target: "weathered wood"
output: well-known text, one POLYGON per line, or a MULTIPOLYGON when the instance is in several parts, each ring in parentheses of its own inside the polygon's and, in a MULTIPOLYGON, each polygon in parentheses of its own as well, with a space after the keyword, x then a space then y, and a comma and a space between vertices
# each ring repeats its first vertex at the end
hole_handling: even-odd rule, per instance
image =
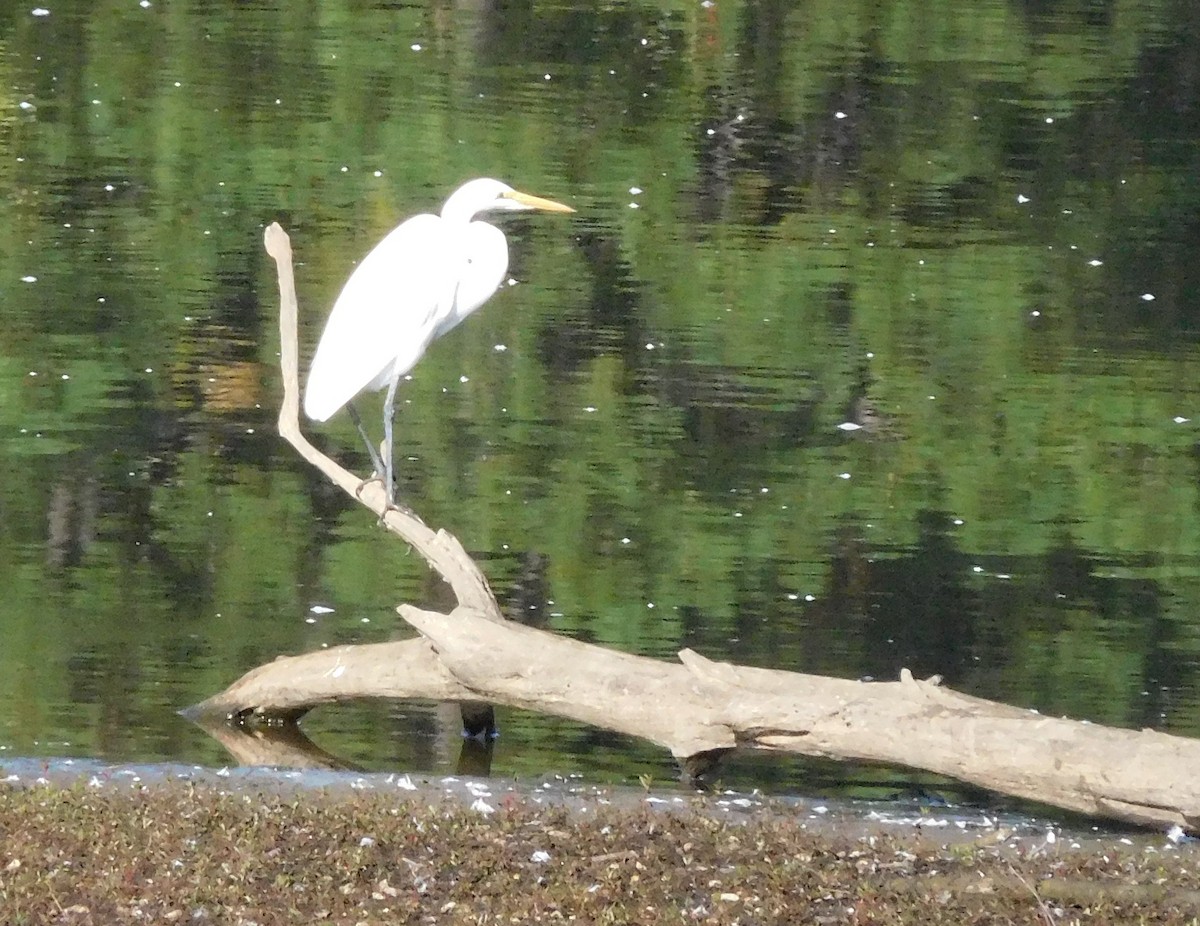
MULTIPOLYGON (((550 713, 647 739, 667 748, 687 767, 701 767, 733 747, 894 764, 934 772, 997 791, 1093 815, 1155 825, 1200 826, 1200 741, 1147 731, 1121 730, 1057 718, 961 694, 904 673, 896 683, 860 682, 718 663, 685 649, 676 664, 613 651, 503 620, 485 579, 451 535, 433 532, 409 512, 389 511, 383 523, 419 550, 453 588, 460 604, 448 615, 401 605, 398 611, 422 636, 405 642, 342 647, 278 660, 254 670, 196 708, 202 712, 235 715, 248 711, 291 717, 317 704, 353 698, 421 698, 492 701, 550 713)), ((279 429, 306 459, 374 511, 382 513, 383 489, 372 483, 362 490, 358 479, 318 452, 299 434, 294 292, 286 234, 275 225, 267 233, 268 248, 280 267, 285 395, 279 429)))
POLYGON ((461 607, 449 615, 402 606, 397 611, 422 634, 428 648, 399 643, 347 648, 333 661, 325 660, 313 681, 312 654, 261 667, 206 704, 225 711, 252 706, 270 713, 306 706, 304 689, 311 679, 316 696, 329 700, 328 666, 352 661, 355 684, 343 673, 337 696, 477 698, 549 713, 647 739, 668 749, 681 761, 737 747, 901 765, 941 774, 997 791, 1092 815, 1152 825, 1200 825, 1200 741, 1152 732, 1122 730, 1051 717, 961 694, 905 674, 896 682, 862 682, 716 663, 685 649, 677 664, 621 653, 511 623, 497 623, 461 607), (393 655, 404 660, 403 671, 382 668, 393 655))
POLYGON ((455 537, 444 531, 433 532, 414 512, 404 508, 388 508, 382 482, 376 479, 364 480, 342 467, 311 444, 300 430, 299 419, 300 398, 297 305, 290 239, 276 222, 265 230, 264 241, 267 251, 276 263, 281 302, 280 318, 281 364, 284 393, 278 418, 278 431, 301 456, 349 495, 375 513, 387 529, 401 537, 424 557, 432 569, 450 584, 460 605, 472 607, 495 620, 503 619, 486 579, 455 537))

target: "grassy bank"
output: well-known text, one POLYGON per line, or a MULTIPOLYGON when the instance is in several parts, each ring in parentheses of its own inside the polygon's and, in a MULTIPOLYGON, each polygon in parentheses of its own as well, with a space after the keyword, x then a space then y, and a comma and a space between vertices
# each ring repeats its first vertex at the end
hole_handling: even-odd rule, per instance
POLYGON ((1200 923, 1200 853, 1194 847, 1124 845, 1116 838, 1072 850, 1064 845, 1015 845, 997 836, 945 846, 926 836, 813 831, 793 814, 771 814, 732 823, 696 810, 673 812, 601 806, 547 809, 521 797, 498 801, 489 815, 453 802, 388 795, 309 792, 285 795, 180 783, 131 788, 0 787, 0 924, 218 923, 465 924, 562 922, 651 924, 1000 923, 1200 923))

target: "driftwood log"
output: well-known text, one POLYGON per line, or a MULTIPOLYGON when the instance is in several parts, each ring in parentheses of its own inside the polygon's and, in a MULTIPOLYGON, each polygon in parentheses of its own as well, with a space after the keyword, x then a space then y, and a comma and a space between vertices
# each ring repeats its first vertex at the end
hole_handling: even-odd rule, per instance
POLYGON ((550 713, 643 738, 667 748, 688 772, 701 773, 722 754, 740 747, 920 768, 999 792, 1087 814, 1148 825, 1200 828, 1200 741, 1148 731, 1130 731, 1055 718, 961 694, 904 672, 897 682, 861 682, 716 663, 685 649, 675 664, 613 651, 504 620, 484 576, 452 535, 427 528, 411 511, 386 510, 382 485, 361 480, 318 451, 300 434, 295 292, 289 238, 276 223, 266 231, 266 248, 277 263, 281 301, 281 341, 284 399, 279 419, 280 432, 311 464, 382 518, 382 524, 414 547, 450 585, 459 604, 447 615, 401 604, 397 611, 421 636, 402 642, 338 647, 280 659, 253 670, 193 710, 197 715, 297 717, 318 704, 361 698, 409 698, 495 702, 550 713))

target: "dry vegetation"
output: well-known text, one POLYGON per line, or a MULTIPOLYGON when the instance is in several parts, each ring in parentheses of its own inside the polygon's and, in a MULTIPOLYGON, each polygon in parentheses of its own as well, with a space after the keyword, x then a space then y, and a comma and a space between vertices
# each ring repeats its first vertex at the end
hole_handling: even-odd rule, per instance
POLYGON ((1027 844, 939 844, 926 837, 813 832, 791 813, 721 822, 698 810, 675 812, 597 806, 547 809, 515 796, 499 802, 490 816, 453 802, 371 793, 266 793, 171 783, 137 789, 0 786, 0 924, 220 923, 463 924, 518 923, 908 923, 937 924, 1200 923, 1200 854, 1194 846, 1123 846, 1115 837, 1083 849, 1027 844))

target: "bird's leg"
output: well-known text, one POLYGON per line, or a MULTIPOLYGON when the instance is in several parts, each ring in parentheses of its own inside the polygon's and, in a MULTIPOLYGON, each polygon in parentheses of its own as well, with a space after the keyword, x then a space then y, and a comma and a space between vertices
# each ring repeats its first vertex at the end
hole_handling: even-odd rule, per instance
POLYGON ((385 485, 388 508, 395 507, 394 458, 393 426, 394 418, 394 400, 400 378, 397 374, 392 379, 388 387, 383 407, 384 433, 384 455, 385 485))
POLYGON ((382 477, 384 470, 384 465, 376 448, 368 436, 363 425, 360 417, 352 402, 348 402, 346 406, 348 412, 367 448, 376 476, 382 477))

